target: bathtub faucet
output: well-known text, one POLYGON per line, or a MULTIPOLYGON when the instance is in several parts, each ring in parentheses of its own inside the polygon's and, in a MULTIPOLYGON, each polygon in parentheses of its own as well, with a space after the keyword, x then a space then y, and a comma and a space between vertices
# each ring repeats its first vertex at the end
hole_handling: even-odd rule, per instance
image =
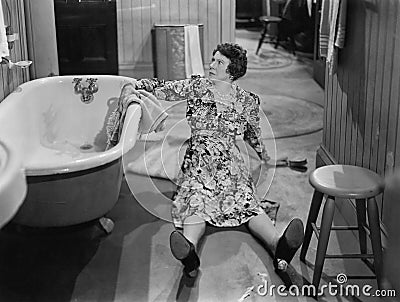
POLYGON ((93 94, 97 92, 98 91, 98 87, 96 83, 97 79, 95 78, 89 78, 85 81, 88 83, 87 87, 83 86, 82 82, 82 78, 74 78, 73 81, 75 94, 81 94, 81 101, 87 104, 92 102, 94 98, 93 94))

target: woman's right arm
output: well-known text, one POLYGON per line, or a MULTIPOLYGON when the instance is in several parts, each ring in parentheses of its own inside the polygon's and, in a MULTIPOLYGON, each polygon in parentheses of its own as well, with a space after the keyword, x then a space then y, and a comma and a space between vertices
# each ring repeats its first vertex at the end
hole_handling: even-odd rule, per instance
POLYGON ((157 79, 141 79, 136 81, 136 85, 135 86, 138 90, 142 89, 147 91, 153 94, 159 99, 166 101, 179 101, 184 100, 189 98, 192 91, 191 87, 191 79, 178 80, 170 81, 165 81, 157 79))

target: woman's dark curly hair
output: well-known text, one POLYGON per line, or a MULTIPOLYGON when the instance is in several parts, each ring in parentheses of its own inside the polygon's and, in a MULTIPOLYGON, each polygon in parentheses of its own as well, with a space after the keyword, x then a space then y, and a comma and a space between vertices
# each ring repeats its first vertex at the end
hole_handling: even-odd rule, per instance
POLYGON ((228 73, 230 74, 233 81, 245 75, 247 68, 247 51, 237 44, 231 43, 223 43, 216 46, 218 47, 214 48, 213 55, 218 51, 230 60, 230 63, 227 68, 228 73))

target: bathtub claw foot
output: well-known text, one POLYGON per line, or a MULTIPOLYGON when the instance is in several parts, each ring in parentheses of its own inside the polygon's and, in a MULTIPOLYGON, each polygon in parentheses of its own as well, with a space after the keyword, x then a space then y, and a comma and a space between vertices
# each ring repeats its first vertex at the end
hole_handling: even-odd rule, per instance
POLYGON ((109 218, 103 217, 99 219, 99 222, 104 231, 108 234, 109 234, 113 231, 114 227, 114 222, 109 218))

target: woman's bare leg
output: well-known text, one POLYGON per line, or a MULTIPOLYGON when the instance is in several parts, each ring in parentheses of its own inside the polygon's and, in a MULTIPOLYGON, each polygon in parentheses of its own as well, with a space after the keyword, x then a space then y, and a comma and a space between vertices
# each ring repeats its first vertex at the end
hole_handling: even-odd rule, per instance
POLYGON ((276 229, 271 220, 265 213, 262 213, 256 216, 255 216, 249 220, 248 225, 251 233, 256 237, 261 240, 266 247, 275 255, 275 250, 279 239, 279 235, 276 229))
POLYGON ((197 216, 190 216, 185 219, 183 224, 183 234, 195 247, 197 251, 197 247, 198 243, 204 234, 206 226, 205 221, 205 220, 197 216))

